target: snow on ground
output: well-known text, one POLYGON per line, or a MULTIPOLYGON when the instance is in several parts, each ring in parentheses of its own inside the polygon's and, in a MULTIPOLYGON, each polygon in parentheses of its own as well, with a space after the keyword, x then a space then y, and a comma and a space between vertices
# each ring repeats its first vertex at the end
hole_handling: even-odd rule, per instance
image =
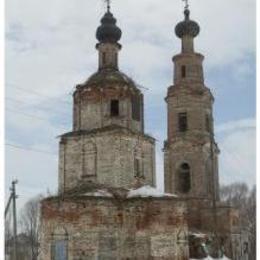
POLYGON ((176 195, 162 192, 163 191, 158 190, 155 188, 148 185, 147 185, 140 188, 134 190, 130 190, 128 193, 127 197, 129 198, 138 197, 177 197, 176 195))

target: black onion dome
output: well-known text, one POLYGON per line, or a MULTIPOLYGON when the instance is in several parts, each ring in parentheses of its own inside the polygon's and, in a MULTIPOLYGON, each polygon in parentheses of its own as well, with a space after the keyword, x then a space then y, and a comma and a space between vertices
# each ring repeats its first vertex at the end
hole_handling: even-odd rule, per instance
POLYGON ((187 9, 184 11, 185 17, 184 21, 181 22, 176 25, 175 30, 176 35, 180 38, 187 35, 188 36, 190 36, 194 38, 199 34, 200 30, 200 28, 197 22, 193 21, 189 19, 190 11, 187 9))
POLYGON ((120 28, 116 26, 116 20, 113 15, 110 11, 107 11, 101 20, 101 25, 97 28, 96 35, 97 40, 101 43, 115 43, 119 41, 121 37, 122 33, 120 28))

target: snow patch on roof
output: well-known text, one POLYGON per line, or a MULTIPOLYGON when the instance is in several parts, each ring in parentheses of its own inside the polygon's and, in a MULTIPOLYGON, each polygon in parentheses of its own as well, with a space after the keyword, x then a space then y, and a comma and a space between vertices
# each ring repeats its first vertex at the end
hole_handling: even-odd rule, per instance
POLYGON ((202 233, 196 232, 191 233, 189 234, 197 238, 204 238, 208 235, 202 233))
POLYGON ((94 192, 89 192, 84 194, 84 196, 88 196, 101 197, 113 197, 113 195, 107 191, 105 190, 98 190, 94 192))
POLYGON ((163 191, 158 190, 155 188, 148 185, 147 185, 140 188, 134 190, 130 190, 128 193, 127 198, 140 197, 177 197, 176 195, 162 192, 163 191))
MULTIPOLYGON (((209 256, 207 258, 199 259, 202 260, 232 260, 230 259, 225 256, 224 256, 221 258, 213 258, 209 256)), ((197 259, 189 259, 192 260, 199 260, 197 259)))

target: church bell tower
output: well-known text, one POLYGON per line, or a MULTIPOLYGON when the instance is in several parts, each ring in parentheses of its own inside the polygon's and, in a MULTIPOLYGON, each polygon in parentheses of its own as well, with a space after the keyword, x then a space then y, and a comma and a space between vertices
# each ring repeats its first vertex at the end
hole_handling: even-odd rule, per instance
POLYGON ((175 31, 177 37, 181 39, 181 52, 173 57, 174 71, 173 85, 169 87, 166 99, 168 116, 168 135, 164 147, 165 192, 175 193, 182 197, 203 198, 207 199, 218 198, 218 158, 219 150, 214 140, 213 116, 212 109, 214 99, 210 91, 204 84, 203 62, 204 56, 194 51, 194 38, 199 35, 200 28, 198 24, 190 19, 190 11, 187 4, 184 11, 184 20, 177 24, 175 31))

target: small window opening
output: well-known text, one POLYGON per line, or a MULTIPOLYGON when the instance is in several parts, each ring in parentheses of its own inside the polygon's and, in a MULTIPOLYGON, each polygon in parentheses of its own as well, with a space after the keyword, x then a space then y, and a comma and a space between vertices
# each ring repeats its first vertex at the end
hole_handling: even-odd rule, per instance
POLYGON ((243 250, 244 254, 248 254, 249 250, 249 246, 248 242, 244 242, 243 250))
POLYGON ((185 78, 186 76, 186 66, 182 66, 181 68, 181 72, 182 78, 185 78))
POLYGON ((140 121, 141 117, 141 103, 140 96, 133 96, 132 99, 132 118, 137 121, 140 121))
POLYGON ((106 65, 107 61, 106 60, 106 53, 104 51, 102 54, 102 61, 103 65, 106 65))
POLYGON ((179 125, 179 131, 184 132, 186 131, 188 127, 187 122, 187 114, 186 112, 184 113, 179 113, 178 117, 179 125))
POLYGON ((211 128, 209 115, 206 115, 206 131, 210 133, 211 132, 211 128))
POLYGON ((178 178, 179 179, 178 186, 180 192, 183 193, 188 193, 190 191, 191 187, 190 167, 187 163, 183 163, 180 167, 178 175, 179 175, 178 178))
POLYGON ((111 104, 110 111, 111 116, 118 116, 119 114, 119 100, 111 100, 111 104))
POLYGON ((115 65, 117 69, 118 66, 118 53, 115 53, 115 65))
POLYGON ((134 161, 134 167, 135 177, 141 177, 141 168, 140 165, 141 167, 140 163, 140 159, 135 158, 134 161))

